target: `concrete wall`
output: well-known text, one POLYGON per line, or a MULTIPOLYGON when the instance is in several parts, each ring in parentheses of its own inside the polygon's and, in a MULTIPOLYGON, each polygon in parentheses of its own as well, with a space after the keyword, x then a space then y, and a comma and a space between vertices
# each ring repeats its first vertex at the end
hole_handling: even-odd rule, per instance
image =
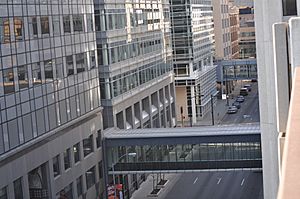
POLYGON ((278 141, 277 139, 278 135, 276 121, 276 117, 275 88, 274 61, 272 31, 272 24, 282 21, 282 17, 281 0, 264 0, 260 1, 255 1, 256 45, 257 52, 259 92, 261 129, 262 147, 263 171, 264 199, 273 199, 277 197, 277 193, 279 181, 278 145, 278 141))
POLYGON ((72 183, 73 197, 77 199, 77 191, 76 180, 79 176, 83 176, 82 180, 83 184, 83 193, 86 193, 86 198, 95 198, 96 194, 96 187, 94 186, 87 190, 85 180, 85 172, 94 166, 96 170, 95 183, 99 182, 98 163, 102 158, 101 148, 96 148, 96 143, 97 131, 102 128, 101 116, 100 114, 87 121, 82 121, 74 127, 70 127, 61 131, 54 135, 38 143, 31 144, 31 146, 24 147, 22 151, 0 162, 0 188, 7 186, 8 190, 9 198, 14 198, 13 181, 21 177, 22 177, 22 181, 23 199, 29 199, 29 194, 28 173, 38 167, 45 163, 47 171, 47 180, 50 186, 48 190, 49 198, 55 198, 57 193, 59 193, 63 188, 72 183), (85 157, 83 155, 82 140, 90 136, 93 135, 93 145, 94 151, 85 157), (54 178, 53 169, 53 158, 59 154, 59 159, 60 175, 54 178), (65 171, 64 166, 64 152, 66 149, 70 149, 70 157, 71 167, 65 171), (74 156, 73 145, 78 143, 80 143, 80 161, 74 164, 74 156))

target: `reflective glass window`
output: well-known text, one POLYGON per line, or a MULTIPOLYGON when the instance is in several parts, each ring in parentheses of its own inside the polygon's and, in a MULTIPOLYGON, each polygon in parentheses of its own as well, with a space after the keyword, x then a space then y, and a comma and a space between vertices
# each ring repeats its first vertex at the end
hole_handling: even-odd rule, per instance
POLYGON ((53 70, 52 61, 50 60, 46 60, 48 61, 44 61, 45 76, 46 80, 54 79, 53 78, 53 70))
POLYGON ((57 155, 57 156, 53 158, 53 174, 55 178, 57 176, 60 175, 60 171, 59 160, 59 155, 57 155))
POLYGON ((29 20, 29 31, 31 36, 37 36, 38 34, 37 22, 37 18, 35 17, 30 17, 29 20))
POLYGON ((17 71, 18 71, 18 75, 19 89, 26 88, 28 87, 28 74, 27 65, 21 65, 23 66, 18 66, 17 71))
POLYGON ((66 170, 71 167, 70 156, 70 149, 68 149, 64 151, 64 166, 65 170, 66 170))
POLYGON ((53 28, 53 32, 54 36, 60 35, 60 17, 58 16, 53 16, 52 19, 53 28))
POLYGON ((77 178, 76 181, 77 191, 77 195, 78 197, 82 195, 83 191, 83 189, 82 184, 83 186, 82 180, 82 176, 81 176, 77 178))
POLYGON ((23 19, 19 17, 14 17, 14 29, 15 39, 18 40, 22 40, 23 38, 23 19))
POLYGON ((297 5, 296 0, 284 0, 282 1, 283 5, 283 14, 284 16, 288 16, 297 15, 297 5))
POLYGON ((7 18, 0 18, 0 31, 1 41, 2 43, 6 43, 10 42, 10 32, 9 19, 7 18))
POLYGON ((74 162, 76 163, 80 161, 80 146, 78 142, 77 144, 73 145, 74 158, 74 162))
POLYGON ((62 58, 57 58, 55 61, 56 74, 56 78, 63 78, 64 76, 64 70, 62 60, 62 58))
POLYGON ((10 69, 4 69, 3 72, 3 77, 4 93, 6 94, 13 93, 15 91, 14 80, 14 73, 12 68, 8 68, 10 69))
POLYGON ((68 75, 73 75, 74 73, 73 57, 72 55, 71 55, 66 57, 67 71, 68 75))
POLYGON ((79 73, 85 71, 85 53, 79 53, 81 54, 77 54, 76 57, 76 63, 77 73, 79 73))
POLYGON ((49 34, 49 20, 48 16, 44 16, 40 18, 41 22, 41 30, 42 34, 49 34))
POLYGON ((7 192, 7 187, 4 187, 0 189, 0 199, 8 199, 7 192))
POLYGON ((86 183, 87 189, 88 189, 94 185, 95 183, 95 167, 93 167, 87 171, 86 174, 86 183))
POLYGON ((41 84, 42 83, 41 80, 41 72, 40 63, 33 63, 32 66, 32 77, 33 85, 37 84, 41 84))
POLYGON ((25 198, 23 196, 22 179, 23 178, 20 178, 14 181, 14 191, 15 199, 21 199, 25 198))
POLYGON ((93 136, 92 135, 87 138, 83 140, 83 148, 84 156, 86 156, 92 152, 93 152, 93 142, 92 144, 93 140, 93 136))
POLYGON ((81 15, 73 15, 73 25, 74 31, 83 31, 83 16, 81 15))
POLYGON ((65 16, 64 15, 63 20, 64 33, 71 33, 70 18, 70 16, 65 16))

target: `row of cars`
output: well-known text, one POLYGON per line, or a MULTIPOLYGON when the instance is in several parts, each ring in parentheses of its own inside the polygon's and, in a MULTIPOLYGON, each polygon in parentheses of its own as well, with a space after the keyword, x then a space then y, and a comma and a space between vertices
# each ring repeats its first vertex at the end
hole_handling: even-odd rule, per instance
POLYGON ((237 113, 238 109, 242 108, 241 107, 241 102, 242 104, 245 100, 244 96, 247 96, 248 94, 252 89, 251 90, 251 86, 250 84, 246 84, 245 86, 244 84, 244 87, 240 89, 240 95, 236 98, 235 102, 232 103, 232 106, 229 106, 227 112, 228 114, 232 114, 237 113))
POLYGON ((241 95, 237 97, 235 101, 236 102, 233 102, 231 106, 228 107, 227 113, 229 114, 233 114, 237 112, 239 108, 240 110, 241 106, 241 103, 243 103, 245 99, 244 96, 241 95))

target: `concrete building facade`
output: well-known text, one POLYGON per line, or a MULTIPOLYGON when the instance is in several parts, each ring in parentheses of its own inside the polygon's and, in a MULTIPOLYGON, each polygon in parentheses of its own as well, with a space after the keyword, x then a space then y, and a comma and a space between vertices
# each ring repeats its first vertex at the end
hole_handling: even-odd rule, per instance
POLYGON ((234 59, 238 59, 239 57, 239 49, 240 51, 239 44, 240 24, 239 23, 239 8, 236 6, 232 4, 228 4, 230 5, 229 8, 230 26, 230 31, 231 37, 230 35, 231 45, 231 58, 234 59))
POLYGON ((95 198, 103 193, 101 140, 102 124, 96 44, 96 36, 94 30, 94 5, 92 0, 81 1, 77 0, 71 1, 46 0, 36 1, 29 0, 25 1, 18 0, 14 1, 1 1, 0 24, 1 47, 0 72, 0 176, 0 198, 58 198, 64 195, 70 198, 95 198))
MULTIPOLYGON (((101 94, 101 104, 103 107, 103 129, 112 128, 126 129, 176 127, 175 92, 175 87, 172 60, 171 29, 170 26, 170 6, 168 0, 155 0, 149 1, 143 0, 129 1, 123 0, 119 1, 103 0, 95 1, 95 21, 99 69, 99 75, 101 94)), ((115 176, 115 182, 123 184, 124 198, 130 198, 132 194, 147 177, 144 175, 136 174, 115 176)), ((124 151, 121 147, 118 152, 115 152, 115 161, 121 161, 127 157, 122 156, 124 151)), ((114 184, 113 176, 107 176, 107 184, 112 185, 114 184)), ((105 170, 106 175, 113 168, 111 166, 105 170)), ((107 164, 111 165, 111 161, 108 160, 107 164)))
POLYGON ((227 60, 232 58, 231 34, 230 13, 229 0, 214 0, 213 3, 213 17, 214 23, 215 45, 215 58, 218 59, 223 59, 227 60))
POLYGON ((254 13, 254 9, 250 7, 240 7, 239 13, 240 29, 239 39, 240 53, 240 57, 241 59, 254 58, 256 57, 256 47, 255 32, 254 13))
POLYGON ((131 2, 121 1, 117 3, 108 0, 95 2, 95 11, 97 42, 99 65, 99 70, 101 93, 101 102, 104 108, 103 115, 104 128, 115 127, 122 129, 172 127, 176 125, 175 120, 175 89, 172 67, 172 53, 170 23, 170 15, 169 3, 167 0, 150 2, 143 0, 131 2))
MULTIPOLYGON (((285 134, 286 128, 288 110, 290 86, 289 78, 293 76, 294 67, 299 66, 299 37, 298 39, 299 31, 287 31, 287 25, 281 22, 287 22, 293 16, 299 16, 300 4, 299 0, 277 0, 273 1, 255 1, 255 14, 256 40, 258 68, 258 73, 260 110, 263 166, 264 198, 268 199, 272 199, 277 197, 279 181, 280 161, 281 156, 278 152, 281 147, 281 142, 277 141, 285 134)), ((299 20, 290 21, 290 28, 295 28, 299 27, 299 20)))
POLYGON ((187 1, 170 0, 171 12, 172 40, 173 50, 173 62, 175 75, 176 89, 176 98, 179 100, 176 106, 177 112, 177 121, 189 121, 191 125, 196 122, 197 117, 201 117, 211 110, 210 99, 211 101, 211 94, 216 95, 216 72, 215 67, 213 64, 214 42, 214 36, 213 32, 214 28, 213 24, 212 1, 203 1, 199 0, 187 1))

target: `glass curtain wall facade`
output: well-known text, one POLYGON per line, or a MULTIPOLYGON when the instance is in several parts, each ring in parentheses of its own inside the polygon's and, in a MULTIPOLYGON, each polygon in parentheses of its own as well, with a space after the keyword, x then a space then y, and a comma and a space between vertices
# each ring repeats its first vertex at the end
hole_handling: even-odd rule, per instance
MULTIPOLYGON (((172 78, 172 58, 169 8, 169 4, 168 0, 147 2, 149 1, 140 0, 131 2, 123 1, 116 3, 109 1, 99 1, 95 3, 95 23, 97 34, 97 41, 98 57, 101 93, 101 99, 104 109, 104 128, 116 126, 122 129, 136 128, 165 127, 170 127, 176 124, 170 120, 166 120, 164 124, 154 125, 152 121, 153 117, 165 117, 167 106, 170 110, 174 110, 174 86, 172 78), (159 105, 162 105, 162 109, 164 116, 160 115, 159 105), (152 114, 155 112, 159 114, 152 114)), ((168 118, 174 117, 170 111, 168 118)))
MULTIPOLYGON (((156 0, 148 1, 144 0, 126 1, 125 0, 117 1, 105 0, 95 1, 95 28, 96 32, 99 70, 99 76, 101 92, 101 103, 103 107, 103 121, 104 129, 111 127, 117 127, 123 129, 173 127, 176 125, 175 94, 175 89, 173 73, 171 36, 170 25, 170 11, 169 0, 156 0)), ((145 175, 125 175, 121 177, 124 190, 124 198, 129 198, 143 180, 145 180, 145 175)), ((108 176, 108 184, 113 184, 112 176, 108 176)))
MULTIPOLYGON (((39 195, 43 198, 52 198, 59 197, 62 190, 71 198, 76 184, 76 178, 84 174, 89 169, 98 164, 101 150, 94 145, 91 153, 87 156, 80 155, 76 163, 73 157, 75 153, 82 153, 85 149, 81 140, 91 137, 92 141, 96 141, 97 133, 102 127, 100 108, 100 96, 95 28, 94 23, 94 5, 92 0, 81 1, 77 0, 1 0, 0 5, 0 106, 1 111, 0 118, 0 189, 6 190, 4 198, 33 198, 39 195), (24 183, 19 183, 17 192, 8 187, 13 186, 14 180, 19 179, 24 183), (74 149, 73 145, 78 143, 78 148, 74 149), (74 167, 75 163, 81 166, 74 167), (27 165, 21 167, 16 165, 27 165)), ((94 186, 88 187, 83 182, 82 193, 88 197, 100 193, 99 187, 99 177, 95 177, 94 186)))
POLYGON ((191 124, 196 122, 196 118, 205 114, 202 109, 207 106, 206 111, 208 108, 209 103, 202 103, 210 99, 210 95, 215 93, 215 87, 214 85, 216 81, 215 68, 213 65, 214 41, 214 32, 212 5, 212 0, 171 0, 171 14, 173 55, 173 63, 176 82, 176 98, 184 100, 178 100, 176 106, 177 110, 182 110, 182 114, 177 116, 177 120, 190 120, 191 124), (209 79, 209 81, 203 81, 200 79, 209 79))

